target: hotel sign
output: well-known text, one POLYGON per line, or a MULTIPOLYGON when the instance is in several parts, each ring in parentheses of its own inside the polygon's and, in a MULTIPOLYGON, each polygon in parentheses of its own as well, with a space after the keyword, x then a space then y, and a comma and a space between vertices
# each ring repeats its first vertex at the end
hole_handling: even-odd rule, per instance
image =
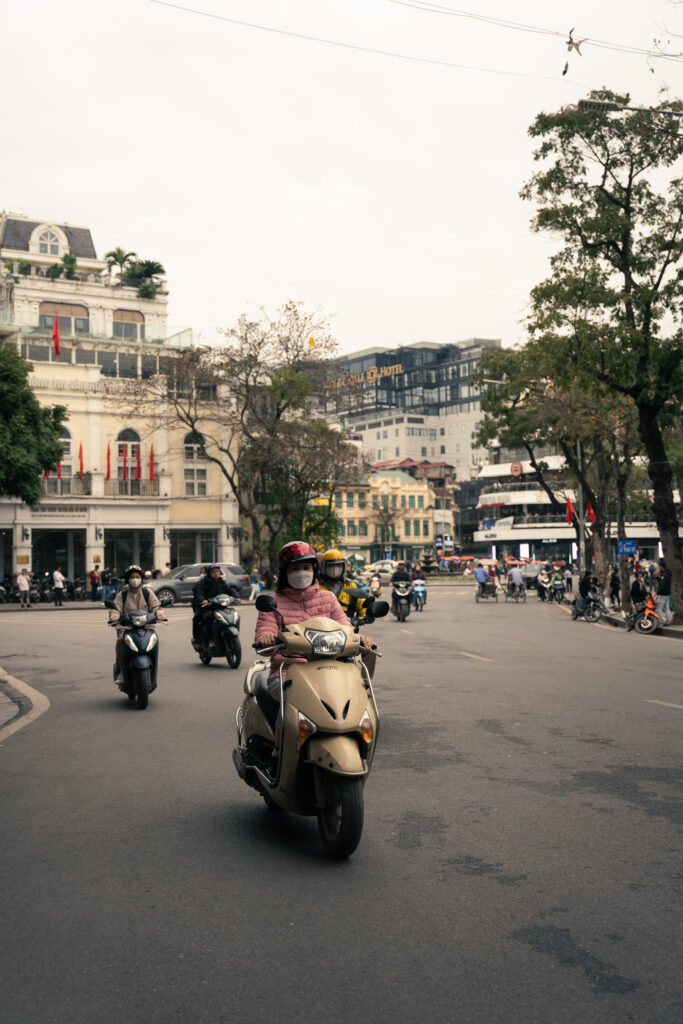
POLYGON ((399 375, 403 373, 403 369, 402 362, 391 366, 380 367, 374 366, 369 367, 366 371, 356 374, 350 374, 325 383, 325 389, 339 388, 363 383, 374 384, 380 379, 387 377, 399 375))

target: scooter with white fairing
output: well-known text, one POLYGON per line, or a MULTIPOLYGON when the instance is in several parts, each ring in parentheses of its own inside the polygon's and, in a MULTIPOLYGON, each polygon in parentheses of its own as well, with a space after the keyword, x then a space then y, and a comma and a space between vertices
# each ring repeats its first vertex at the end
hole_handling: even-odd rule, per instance
MULTIPOLYGON (((299 659, 279 670, 279 703, 268 690, 269 661, 259 657, 249 669, 244 684, 245 696, 236 714, 237 745, 232 754, 238 776, 262 796, 269 809, 317 817, 321 843, 328 854, 342 860, 354 852, 361 838, 363 823, 363 790, 372 765, 379 727, 379 715, 372 684, 377 654, 363 647, 353 629, 321 615, 296 624, 285 625, 273 596, 261 595, 255 600, 258 611, 274 611, 280 625, 277 645, 260 649, 261 656, 279 651, 283 657, 299 659), (276 754, 276 733, 280 738, 276 754)), ((373 602, 368 609, 374 619, 388 614, 387 602, 373 602)))

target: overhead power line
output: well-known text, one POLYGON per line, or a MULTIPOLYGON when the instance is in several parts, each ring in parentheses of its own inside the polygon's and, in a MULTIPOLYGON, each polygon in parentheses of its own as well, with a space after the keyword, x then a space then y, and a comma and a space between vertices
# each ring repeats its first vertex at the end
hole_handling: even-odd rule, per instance
MULTIPOLYGON (((564 38, 568 35, 565 32, 474 13, 431 2, 431 0, 388 0, 393 4, 406 7, 414 10, 473 20, 505 29, 521 32, 564 38)), ((581 44, 624 53, 680 62, 683 58, 683 54, 667 54, 658 49, 636 47, 588 37, 581 40, 581 44)))
MULTIPOLYGON (((250 22, 169 2, 169 0, 150 0, 151 3, 198 16, 226 22, 248 28, 331 46, 408 61, 460 70, 539 80, 558 82, 558 77, 450 62, 431 58, 422 57, 374 48, 305 34, 250 22)), ((581 87, 579 83, 564 79, 569 84, 581 87)))

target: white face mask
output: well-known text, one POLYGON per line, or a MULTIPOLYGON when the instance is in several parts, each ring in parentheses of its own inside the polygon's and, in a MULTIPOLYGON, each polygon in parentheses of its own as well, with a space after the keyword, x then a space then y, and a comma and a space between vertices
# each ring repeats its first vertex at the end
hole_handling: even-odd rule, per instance
POLYGON ((129 581, 129 585, 134 588, 140 587, 143 581, 138 577, 132 577, 129 581))
POLYGON ((326 570, 326 575, 330 578, 335 579, 339 578, 342 574, 343 566, 337 565, 331 565, 326 570))
POLYGON ((304 589, 312 584, 314 575, 312 570, 293 570, 287 574, 288 585, 296 589, 304 589))

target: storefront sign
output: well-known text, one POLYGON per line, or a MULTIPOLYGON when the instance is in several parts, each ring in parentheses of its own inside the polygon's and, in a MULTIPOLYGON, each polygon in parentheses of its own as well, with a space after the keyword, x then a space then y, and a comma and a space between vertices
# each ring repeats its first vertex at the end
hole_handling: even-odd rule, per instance
POLYGON ((16 559, 17 563, 22 564, 28 564, 30 559, 28 555, 17 555, 16 559))
POLYGON ((110 379, 94 381, 40 378, 30 375, 28 379, 30 388, 62 391, 110 394, 145 394, 145 386, 135 381, 109 380, 110 379))
POLYGON ((52 517, 69 518, 78 518, 82 519, 87 517, 88 511, 86 506, 46 506, 42 505, 32 510, 32 518, 52 517))

